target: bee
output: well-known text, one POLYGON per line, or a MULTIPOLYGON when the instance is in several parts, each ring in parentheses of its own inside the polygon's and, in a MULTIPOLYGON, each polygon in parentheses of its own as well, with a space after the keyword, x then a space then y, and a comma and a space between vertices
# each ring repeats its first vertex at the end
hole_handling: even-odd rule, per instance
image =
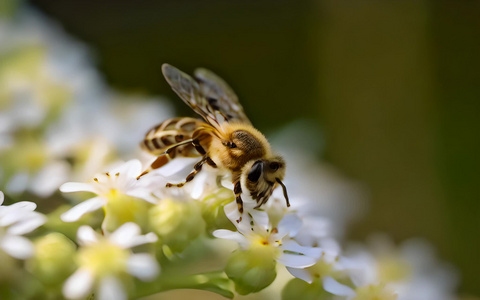
POLYGON ((230 172, 239 213, 243 213, 242 193, 247 190, 256 203, 256 210, 267 202, 273 191, 278 185, 282 187, 287 206, 290 206, 286 187, 282 181, 285 175, 286 165, 284 159, 273 152, 270 145, 264 135, 252 126, 243 109, 236 95, 225 81, 211 71, 204 69, 196 69, 193 78, 187 74, 168 64, 162 64, 162 71, 166 80, 176 94, 194 111, 204 119, 202 120, 186 117, 168 119, 152 129, 147 133, 141 145, 144 150, 158 156, 148 168, 137 179, 151 171, 163 166, 176 157, 202 157, 194 166, 194 170, 186 177, 185 182, 175 184, 167 183, 166 187, 181 187, 192 180, 202 170, 202 166, 206 164, 223 172, 230 172))

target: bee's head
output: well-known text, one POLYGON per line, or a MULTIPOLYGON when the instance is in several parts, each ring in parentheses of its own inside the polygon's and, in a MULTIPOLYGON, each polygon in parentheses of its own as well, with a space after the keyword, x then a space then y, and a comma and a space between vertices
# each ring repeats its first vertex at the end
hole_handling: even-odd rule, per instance
POLYGON ((258 205, 257 207, 265 203, 268 199, 276 186, 280 184, 283 189, 287 204, 289 207, 289 202, 286 188, 282 181, 285 175, 286 165, 282 157, 276 156, 270 159, 254 160, 249 162, 244 170, 245 177, 244 180, 244 184, 249 191, 253 199, 257 201, 258 205))

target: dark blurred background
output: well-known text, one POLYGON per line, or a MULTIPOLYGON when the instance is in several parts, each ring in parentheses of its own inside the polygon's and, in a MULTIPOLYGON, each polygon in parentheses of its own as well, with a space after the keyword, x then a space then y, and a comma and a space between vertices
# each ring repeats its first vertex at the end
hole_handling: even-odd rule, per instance
POLYGON ((122 91, 149 94, 162 94, 172 98, 180 115, 191 115, 189 109, 170 91, 160 72, 161 64, 167 62, 189 72, 200 66, 210 68, 227 80, 238 93, 251 120, 261 131, 268 132, 297 119, 313 119, 322 134, 311 139, 325 139, 325 149, 318 157, 332 163, 348 176, 367 184, 371 195, 371 204, 368 214, 350 229, 349 238, 362 240, 371 232, 387 232, 397 241, 416 236, 425 237, 437 247, 440 257, 455 264, 462 275, 461 293, 480 295, 480 285, 478 279, 480 244, 480 1, 447 1, 439 0, 383 1, 377 0, 355 1, 330 0, 326 1, 270 0, 178 0, 138 1, 110 0, 96 1, 74 0, 33 0, 32 4, 61 24, 69 33, 90 45, 95 52, 98 65, 109 84, 122 91))

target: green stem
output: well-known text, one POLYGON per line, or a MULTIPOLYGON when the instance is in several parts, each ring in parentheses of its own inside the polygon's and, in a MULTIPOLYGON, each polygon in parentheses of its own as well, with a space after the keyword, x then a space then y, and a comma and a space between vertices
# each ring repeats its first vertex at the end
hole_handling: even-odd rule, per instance
POLYGON ((165 291, 177 289, 195 289, 213 292, 230 299, 234 297, 232 290, 233 287, 231 282, 223 271, 212 272, 190 275, 177 275, 165 274, 161 276, 154 282, 142 282, 137 285, 135 297, 143 297, 165 291))

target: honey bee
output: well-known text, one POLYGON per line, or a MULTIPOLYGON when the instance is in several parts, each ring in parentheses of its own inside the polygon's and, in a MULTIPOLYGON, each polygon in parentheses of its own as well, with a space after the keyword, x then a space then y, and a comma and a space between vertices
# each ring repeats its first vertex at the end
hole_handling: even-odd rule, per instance
POLYGON ((141 144, 143 149, 158 157, 137 179, 154 169, 160 168, 176 157, 202 157, 200 161, 194 165, 194 170, 186 177, 185 182, 176 184, 168 183, 166 187, 181 187, 192 180, 202 170, 202 166, 206 164, 223 172, 230 172, 239 213, 243 213, 243 202, 241 196, 245 189, 257 203, 256 210, 267 202, 273 191, 278 185, 282 186, 287 206, 290 206, 286 188, 282 181, 285 175, 286 165, 284 159, 273 152, 270 145, 264 135, 252 126, 235 94, 225 81, 207 69, 197 69, 194 73, 194 78, 168 64, 162 64, 162 71, 166 80, 177 95, 200 116, 203 120, 186 117, 169 119, 150 130, 141 144))

